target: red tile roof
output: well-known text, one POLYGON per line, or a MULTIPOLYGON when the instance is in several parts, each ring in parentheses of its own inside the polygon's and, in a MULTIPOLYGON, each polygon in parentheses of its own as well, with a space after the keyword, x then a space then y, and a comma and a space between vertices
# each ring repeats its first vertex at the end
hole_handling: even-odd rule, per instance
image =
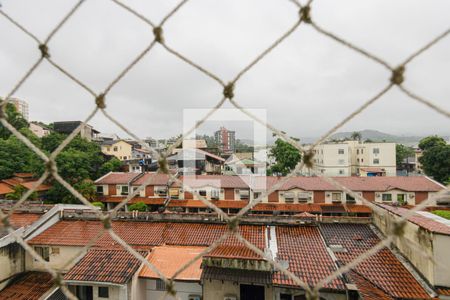
MULTIPOLYGON (((336 268, 334 263, 328 252, 317 227, 285 227, 277 226, 276 230, 278 245, 278 259, 287 261, 289 266, 288 270, 292 272, 302 280, 312 287, 316 285, 319 281, 332 273, 336 268)), ((293 281, 279 271, 274 274, 274 284, 285 286, 297 285, 293 281)), ((328 289, 345 290, 344 282, 340 279, 335 279, 324 286, 328 289)))
MULTIPOLYGON (((179 268, 183 266, 189 262, 202 252, 207 247, 177 246, 160 246, 158 247, 154 247, 148 257, 148 261, 154 265, 159 271, 167 277, 171 278, 179 268)), ((189 280, 187 281, 199 280, 202 272, 201 265, 202 259, 199 258, 185 270, 176 277, 177 280, 189 280)), ((151 278, 160 278, 157 274, 144 265, 139 275, 140 277, 151 278)))
POLYGON ((95 184, 113 184, 111 185, 118 184, 126 184, 141 174, 139 173, 134 173, 128 172, 130 173, 118 172, 112 172, 100 178, 95 181, 95 184))
POLYGON ((0 183, 0 195, 4 195, 14 192, 14 191, 11 187, 11 186, 5 183, 1 182, 0 183))
POLYGON ((437 287, 436 289, 438 293, 439 294, 445 296, 450 296, 450 288, 448 287, 437 287))
MULTIPOLYGON (((117 234, 129 244, 133 246, 156 246, 164 244, 168 245, 203 246, 208 246, 221 237, 228 229, 226 225, 220 224, 184 223, 140 222, 118 221, 112 221, 112 227, 116 234, 117 234)), ((103 226, 101 222, 97 221, 77 221, 60 221, 39 235, 30 240, 28 244, 43 245, 64 245, 83 246, 96 236, 103 226)), ((263 226, 240 225, 240 233, 253 244, 260 245, 263 234, 263 226)), ((109 234, 105 233, 97 242, 97 246, 106 247, 116 246, 117 242, 113 241, 109 234)), ((233 244, 232 241, 227 244, 233 244)))
MULTIPOLYGON (((422 286, 388 248, 384 248, 352 269, 358 274, 390 296, 394 298, 421 299, 431 299, 422 286)), ((336 257, 344 264, 348 263, 373 247, 381 241, 368 225, 362 224, 321 224, 322 233, 325 240, 328 245, 334 244, 341 245, 345 248, 347 252, 335 252, 336 257)))
MULTIPOLYGON (((165 198, 157 198, 139 197, 135 197, 128 201, 128 204, 131 204, 139 202, 143 202, 148 205, 160 205, 164 204, 165 200, 165 198)), ((103 196, 98 198, 98 201, 110 203, 119 203, 123 201, 127 197, 119 196, 103 196)))
MULTIPOLYGON (((339 190, 320 177, 306 177, 299 176, 295 177, 290 177, 278 190, 288 190, 298 188, 303 190, 312 191, 328 191, 339 190)), ((284 178, 280 178, 280 180, 282 179, 284 178)))
POLYGON ((397 176, 399 177, 391 176, 384 176, 382 177, 334 177, 333 179, 350 189, 354 191, 385 191, 393 189, 399 189, 412 192, 419 191, 435 192, 443 189, 444 187, 433 181, 429 178, 425 176, 397 176))
MULTIPOLYGON (((248 189, 248 186, 240 176, 216 175, 194 175, 190 176, 182 176, 179 178, 182 183, 192 188, 197 188, 201 187, 210 186, 222 188, 239 188, 248 189)), ((180 187, 180 183, 174 183, 172 187, 180 187)))
MULTIPOLYGON (((50 185, 45 184, 41 184, 34 190, 38 192, 45 191, 49 190, 51 187, 50 185)), ((31 189, 34 185, 37 182, 35 181, 28 181, 26 182, 22 182, 21 185, 23 186, 27 189, 31 189)))
MULTIPOLYGON (((432 232, 448 235, 450 235, 450 226, 439 222, 422 215, 416 213, 406 219, 411 222, 415 224, 432 232)), ((392 213, 398 216, 402 217, 409 213, 408 209, 400 207, 395 207, 384 204, 378 204, 378 205, 392 213)))
MULTIPOLYGON (((91 249, 80 261, 75 264, 64 277, 64 280, 71 281, 87 281, 126 284, 137 271, 141 264, 141 261, 125 250, 99 249, 91 249)), ((138 252, 145 257, 149 252, 138 252)))
POLYGON ((4 289, 0 291, 0 299, 23 300, 38 300, 48 292, 53 286, 53 279, 50 273, 40 272, 32 271, 34 272, 27 272, 19 275, 8 284, 4 289))
POLYGON ((36 213, 20 212, 15 212, 9 217, 9 221, 11 225, 15 228, 19 228, 21 227, 30 225, 37 220, 43 215, 41 214, 36 213))
POLYGON ((150 180, 149 184, 147 185, 167 185, 169 180, 169 175, 165 174, 157 173, 145 173, 145 174, 134 181, 133 180, 132 185, 137 186, 142 185, 146 180, 150 180))
POLYGON ((364 205, 352 204, 348 204, 346 205, 345 205, 347 212, 352 213, 372 213, 372 209, 369 207, 364 205))
POLYGON ((362 298, 362 299, 367 300, 395 300, 394 298, 389 295, 381 289, 368 280, 364 278, 364 277, 353 271, 352 271, 348 274, 349 276, 351 281, 355 283, 357 285, 358 291, 362 298))
POLYGON ((274 203, 258 203, 251 209, 254 211, 279 211, 300 212, 321 212, 321 205, 319 204, 296 204, 274 203))

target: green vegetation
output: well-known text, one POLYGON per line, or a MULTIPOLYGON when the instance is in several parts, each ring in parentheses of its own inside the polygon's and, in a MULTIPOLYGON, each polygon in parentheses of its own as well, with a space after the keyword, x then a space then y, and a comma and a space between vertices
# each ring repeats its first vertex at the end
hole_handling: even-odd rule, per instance
POLYGON ((413 148, 406 146, 402 144, 396 144, 396 162, 397 166, 400 166, 402 163, 405 158, 406 160, 406 158, 414 155, 414 151, 413 148))
MULTIPOLYGON (((6 199, 11 200, 20 200, 23 195, 24 194, 28 191, 27 190, 24 186, 20 185, 17 185, 13 187, 13 192, 6 195, 6 199)), ((35 192, 34 192, 27 198, 31 200, 36 200, 38 196, 39 195, 35 192)))
MULTIPOLYGON (((56 158, 58 172, 61 176, 87 199, 91 201, 95 200, 96 194, 93 180, 111 171, 119 171, 122 164, 118 159, 114 158, 111 159, 102 154, 100 146, 95 143, 82 138, 78 135, 64 148, 56 158)), ((21 172, 33 173, 38 178, 44 172, 45 168, 44 162, 31 150, 12 134, 5 127, 0 124, 0 179, 11 178, 14 173, 21 172)), ((47 155, 55 151, 67 136, 66 135, 53 132, 42 138, 36 137, 28 128, 28 124, 16 110, 13 105, 6 105, 6 120, 11 124, 47 155)), ((58 182, 51 177, 47 183, 53 187, 46 193, 46 201, 52 203, 80 203, 77 199, 58 182)), ((21 191, 15 191, 11 197, 17 197, 21 191)))
POLYGON ((275 158, 276 163, 267 170, 268 175, 280 175, 284 176, 294 169, 297 164, 301 159, 301 155, 298 149, 293 146, 280 138, 275 141, 275 145, 270 151, 269 156, 275 158))
POLYGON ((137 202, 137 203, 129 205, 128 208, 129 211, 136 211, 143 212, 147 211, 148 207, 147 206, 144 202, 137 202))
POLYGON ((436 136, 430 136, 421 140, 419 144, 419 148, 423 150, 423 155, 419 159, 423 169, 426 174, 432 177, 436 180, 444 184, 448 184, 450 181, 450 145, 447 144, 443 138, 436 136))
POLYGON ((450 220, 450 211, 446 210, 436 210, 432 212, 434 214, 450 220))
POLYGON ((96 207, 99 207, 102 211, 105 207, 104 203, 100 202, 96 201, 98 202, 92 202, 91 204, 96 207))

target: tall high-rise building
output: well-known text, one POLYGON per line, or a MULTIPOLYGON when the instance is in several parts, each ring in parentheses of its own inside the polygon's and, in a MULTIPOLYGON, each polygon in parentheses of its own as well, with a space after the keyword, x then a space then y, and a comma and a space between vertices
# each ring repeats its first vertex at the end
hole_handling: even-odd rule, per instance
POLYGON ((23 100, 21 100, 17 98, 9 98, 10 103, 14 105, 17 111, 18 112, 22 115, 24 119, 28 121, 29 119, 29 107, 27 102, 23 100))
POLYGON ((221 127, 220 130, 216 131, 214 135, 215 139, 220 151, 224 153, 231 153, 235 152, 235 131, 231 131, 226 129, 225 127, 221 127))

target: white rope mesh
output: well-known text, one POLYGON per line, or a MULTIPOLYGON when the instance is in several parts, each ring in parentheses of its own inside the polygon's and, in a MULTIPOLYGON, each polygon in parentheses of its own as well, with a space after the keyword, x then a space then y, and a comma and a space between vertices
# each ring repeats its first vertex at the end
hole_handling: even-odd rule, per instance
MULTIPOLYGON (((383 59, 340 37, 324 28, 316 22, 312 14, 312 0, 303 5, 295 0, 290 0, 294 9, 298 10, 298 19, 287 30, 236 74, 231 81, 221 78, 171 47, 164 39, 164 27, 189 0, 183 0, 166 15, 158 25, 120 0, 111 1, 150 27, 154 35, 147 45, 111 82, 102 92, 97 92, 51 58, 51 40, 65 24, 73 19, 84 0, 80 0, 65 14, 61 20, 42 41, 0 8, 0 15, 36 42, 36 51, 40 51, 41 57, 30 67, 5 96, 1 108, 4 112, 8 99, 15 94, 40 65, 45 60, 57 70, 61 72, 70 80, 93 96, 94 108, 74 132, 67 137, 49 157, 6 121, 5 113, 0 114, 0 122, 16 137, 41 158, 47 169, 33 187, 25 193, 6 215, 0 210, 0 219, 9 232, 15 237, 17 242, 53 276, 65 295, 70 299, 77 299, 70 292, 60 273, 52 268, 44 259, 15 232, 9 222, 9 218, 39 186, 50 176, 54 178, 84 204, 93 207, 92 204, 58 174, 56 158, 90 120, 100 111, 111 121, 141 144, 143 148, 149 150, 159 162, 160 171, 166 171, 172 181, 181 184, 180 180, 168 172, 166 158, 174 148, 181 144, 184 138, 200 126, 227 101, 255 121, 262 124, 303 153, 303 159, 290 174, 262 193, 232 217, 184 183, 183 187, 215 212, 224 220, 228 222, 229 231, 189 262, 178 269, 172 278, 167 278, 158 269, 123 240, 113 229, 111 220, 121 208, 140 193, 153 180, 151 176, 112 210, 107 212, 95 211, 105 227, 94 238, 73 257, 67 259, 66 266, 70 265, 75 259, 92 248, 105 231, 125 249, 158 275, 166 284, 167 290, 163 297, 176 296, 173 286, 173 279, 204 255, 212 251, 229 236, 233 236, 258 255, 266 259, 272 266, 305 290, 308 298, 317 299, 319 289, 334 279, 340 276, 388 245, 395 238, 403 238, 399 229, 388 234, 377 245, 348 264, 339 268, 327 277, 322 279, 316 286, 311 287, 243 237, 238 231, 240 218, 257 204, 280 187, 306 165, 312 165, 312 150, 339 129, 376 102, 391 89, 396 88, 412 99, 449 118, 450 114, 447 110, 437 105, 432 101, 417 95, 403 84, 407 64, 425 52, 449 34, 450 28, 413 53, 396 67, 392 67, 383 59), (351 50, 386 68, 387 85, 372 97, 366 100, 361 99, 361 105, 324 134, 307 149, 292 139, 281 130, 266 122, 261 120, 246 110, 234 100, 234 88, 242 77, 298 29, 300 25, 312 27, 317 33, 330 38, 351 50), (107 112, 108 94, 115 85, 119 82, 147 55, 151 55, 151 51, 156 44, 160 44, 165 50, 218 83, 223 91, 223 98, 192 128, 186 132, 162 155, 139 138, 124 125, 107 112)), ((341 184, 332 178, 324 177, 326 181, 357 199, 380 214, 386 214, 387 212, 341 184)), ((448 187, 439 193, 416 206, 397 221, 398 228, 402 227, 407 218, 448 192, 448 187)))

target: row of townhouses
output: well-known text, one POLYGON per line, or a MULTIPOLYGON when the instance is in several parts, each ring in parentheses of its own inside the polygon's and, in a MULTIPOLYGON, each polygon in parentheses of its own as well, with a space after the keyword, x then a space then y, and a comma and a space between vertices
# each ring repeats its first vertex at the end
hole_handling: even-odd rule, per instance
MULTIPOLYGON (((415 177, 334 177, 336 181, 355 193, 354 195, 330 183, 325 177, 307 177, 299 176, 289 178, 283 185, 278 184, 284 177, 262 176, 237 176, 215 175, 178 176, 179 181, 170 180, 169 175, 149 172, 143 173, 129 173, 111 172, 95 181, 99 200, 105 203, 108 209, 112 208, 118 203, 137 190, 140 186, 145 184, 133 199, 131 203, 141 201, 148 205, 158 206, 170 200, 170 206, 182 208, 187 212, 192 212, 206 210, 206 206, 200 201, 200 197, 215 202, 219 207, 226 208, 228 212, 232 213, 243 207, 250 201, 261 198, 260 204, 253 210, 271 211, 284 210, 293 213, 304 211, 316 213, 329 209, 337 209, 338 205, 346 205, 342 212, 352 209, 356 212, 364 213, 371 212, 362 207, 363 202, 358 196, 376 203, 408 205, 415 206, 446 187, 425 176, 415 177), (276 186, 275 190, 267 195, 266 191, 272 190, 276 186)), ((431 205, 440 204, 435 201, 431 205)))
MULTIPOLYGON (((364 217, 357 221, 339 217, 318 223, 311 215, 267 217, 244 216, 237 232, 265 255, 263 256, 251 250, 234 236, 230 236, 210 251, 204 251, 229 230, 229 226, 217 217, 195 214, 187 221, 178 214, 120 212, 112 221, 112 230, 144 259, 157 268, 162 275, 170 279, 181 266, 195 260, 175 277, 171 286, 144 263, 122 247, 104 228, 95 211, 80 205, 57 205, 52 207, 17 210, 9 216, 9 222, 15 231, 0 230, 0 299, 67 299, 43 263, 32 256, 17 243, 14 235, 21 236, 51 268, 61 274, 62 281, 77 298, 86 300, 161 299, 167 291, 176 291, 164 299, 195 300, 262 300, 305 300, 307 296, 302 286, 270 263, 274 261, 312 288, 325 278, 366 251, 379 244, 384 235, 391 232, 395 221, 409 212, 408 209, 376 204, 379 208, 371 221, 364 217)), ((321 287, 318 299, 327 300, 449 299, 450 289, 448 246, 450 242, 450 226, 437 217, 433 219, 428 212, 418 212, 406 223, 403 235, 347 272, 342 273, 321 287)))

